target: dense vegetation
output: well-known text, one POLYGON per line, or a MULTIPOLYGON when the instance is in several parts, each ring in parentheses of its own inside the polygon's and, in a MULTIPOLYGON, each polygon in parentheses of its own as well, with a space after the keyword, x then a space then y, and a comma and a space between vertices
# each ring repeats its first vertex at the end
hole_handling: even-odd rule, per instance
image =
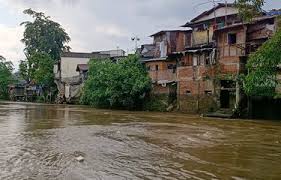
POLYGON ((50 17, 44 15, 44 13, 39 13, 34 11, 30 9, 24 10, 24 13, 31 16, 35 20, 31 22, 24 22, 21 24, 25 26, 24 37, 22 41, 25 45, 25 50, 26 60, 21 61, 19 68, 21 77, 28 82, 34 81, 35 83, 44 87, 44 90, 49 91, 51 88, 56 89, 54 84, 53 73, 53 67, 54 63, 60 59, 60 56, 63 51, 67 51, 71 48, 65 45, 70 41, 70 38, 61 25, 54 21, 50 20, 50 17))
POLYGON ((8 85, 13 82, 13 78, 12 74, 13 66, 11 62, 6 60, 4 57, 0 56, 0 99, 7 99, 9 98, 8 85))
MULTIPOLYGON (((279 84, 277 77, 279 69, 278 67, 281 63, 281 42, 280 17, 277 20, 277 30, 274 36, 267 41, 254 53, 250 55, 247 63, 248 75, 242 76, 243 82, 243 86, 245 93, 249 96, 261 96, 272 97, 276 96, 276 88, 279 84)), ((262 8, 266 0, 236 0, 235 4, 239 11, 239 15, 244 22, 250 22, 254 17, 259 16, 263 12, 262 8)))
POLYGON ((146 93, 148 93, 151 87, 151 81, 144 67, 140 62, 137 56, 132 55, 122 59, 115 63, 110 60, 106 60, 96 59, 91 60, 89 64, 89 71, 88 78, 83 89, 83 93, 80 101, 84 104, 91 105, 96 107, 117 108, 135 109, 141 106, 144 100, 146 93))
POLYGON ((244 89, 246 93, 251 96, 266 96, 273 97, 277 95, 275 90, 277 86, 280 82, 277 81, 278 67, 281 63, 281 30, 278 30, 273 37, 262 45, 254 54, 250 55, 249 60, 247 64, 248 71, 249 71, 248 75, 244 79, 244 89))

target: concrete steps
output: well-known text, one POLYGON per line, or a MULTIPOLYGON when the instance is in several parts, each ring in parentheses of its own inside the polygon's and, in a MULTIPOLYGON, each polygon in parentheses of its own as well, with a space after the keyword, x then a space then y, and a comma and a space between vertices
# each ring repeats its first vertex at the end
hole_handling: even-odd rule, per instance
POLYGON ((221 109, 217 111, 212 113, 208 113, 204 114, 204 117, 209 117, 224 118, 233 118, 234 114, 235 113, 231 110, 233 109, 221 109))

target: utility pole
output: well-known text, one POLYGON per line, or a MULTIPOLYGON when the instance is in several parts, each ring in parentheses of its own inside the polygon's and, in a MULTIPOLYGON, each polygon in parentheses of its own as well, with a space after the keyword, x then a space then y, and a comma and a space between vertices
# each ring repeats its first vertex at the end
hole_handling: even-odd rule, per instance
POLYGON ((227 26, 227 18, 228 8, 228 4, 227 0, 225 0, 225 26, 227 26))
MULTIPOLYGON (((217 18, 216 11, 214 10, 215 24, 217 24, 217 18)), ((216 7, 216 3, 215 0, 212 0, 214 8, 216 7)))
POLYGON ((141 39, 137 36, 135 36, 130 39, 134 42, 135 42, 135 52, 137 52, 138 47, 138 43, 140 40, 141 39))

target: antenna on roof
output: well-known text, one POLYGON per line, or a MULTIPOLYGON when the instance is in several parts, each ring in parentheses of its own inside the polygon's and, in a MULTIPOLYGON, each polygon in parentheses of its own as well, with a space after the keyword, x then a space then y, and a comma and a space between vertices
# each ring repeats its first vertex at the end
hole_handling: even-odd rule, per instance
POLYGON ((135 41, 135 50, 137 53, 138 47, 138 41, 140 41, 140 38, 137 36, 133 37, 131 39, 134 43, 135 41))

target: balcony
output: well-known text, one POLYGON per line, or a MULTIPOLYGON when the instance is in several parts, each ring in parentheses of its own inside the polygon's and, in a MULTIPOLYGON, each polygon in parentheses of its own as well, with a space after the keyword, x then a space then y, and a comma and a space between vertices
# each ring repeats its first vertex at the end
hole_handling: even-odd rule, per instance
POLYGON ((226 57, 241 56, 245 56, 246 54, 246 44, 244 43, 242 44, 235 44, 218 46, 218 50, 220 58, 221 57, 226 57))
POLYGON ((171 82, 176 81, 176 70, 170 69, 169 70, 165 70, 153 71, 149 71, 149 75, 154 83, 157 82, 171 82))

